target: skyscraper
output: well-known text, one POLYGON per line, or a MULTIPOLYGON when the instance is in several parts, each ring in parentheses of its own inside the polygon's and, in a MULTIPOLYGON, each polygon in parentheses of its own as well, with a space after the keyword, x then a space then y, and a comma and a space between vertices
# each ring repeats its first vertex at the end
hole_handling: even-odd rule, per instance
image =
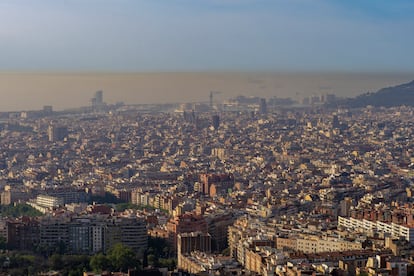
POLYGON ((50 142, 62 141, 66 137, 68 133, 68 129, 66 127, 60 126, 56 126, 52 124, 48 126, 48 138, 50 142))
POLYGON ((212 118, 212 125, 215 130, 217 130, 219 127, 220 120, 219 115, 213 115, 212 118))
POLYGON ((104 104, 103 99, 103 91, 101 90, 97 90, 99 91, 96 91, 93 98, 91 99, 92 107, 99 107, 103 105, 104 104))
POLYGON ((261 98, 260 100, 259 107, 259 113, 265 115, 263 114, 267 114, 267 107, 266 100, 265 98, 261 98))

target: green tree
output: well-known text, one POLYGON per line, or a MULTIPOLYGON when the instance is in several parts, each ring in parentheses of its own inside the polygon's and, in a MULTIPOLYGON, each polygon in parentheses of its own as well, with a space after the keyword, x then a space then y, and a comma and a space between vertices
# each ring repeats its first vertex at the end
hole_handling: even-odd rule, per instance
POLYGON ((4 250, 7 249, 7 241, 5 237, 1 236, 0 237, 0 250, 4 250))
POLYGON ((123 272, 127 272, 128 268, 132 268, 139 267, 139 263, 136 257, 136 255, 132 249, 120 243, 119 243, 114 245, 114 246, 109 252, 107 256, 114 269, 123 272))
POLYGON ((101 253, 98 254, 93 256, 92 256, 90 260, 90 265, 91 269, 95 272, 100 272, 109 268, 110 268, 110 264, 108 258, 104 255, 101 253))
POLYGON ((176 260, 174 258, 170 258, 168 259, 160 259, 159 262, 159 267, 168 267, 168 268, 170 271, 175 269, 176 267, 176 260))
POLYGON ((27 216, 34 217, 43 215, 42 213, 30 206, 26 204, 18 204, 14 206, 13 205, 1 206, 0 207, 0 212, 2 216, 17 217, 23 216, 27 216))
POLYGON ((230 256, 230 248, 228 247, 224 249, 221 253, 221 254, 226 256, 230 256))
POLYGON ((48 261, 51 268, 51 269, 56 270, 60 270, 62 269, 64 265, 63 263, 62 256, 58 254, 53 254, 49 259, 48 261))
POLYGON ((154 267, 158 267, 159 265, 159 261, 157 257, 158 256, 156 256, 152 254, 151 254, 149 255, 148 256, 148 264, 154 267))
POLYGON ((69 267, 75 269, 75 268, 81 270, 81 271, 85 270, 89 270, 90 257, 86 255, 63 255, 62 259, 64 264, 64 267, 69 267))

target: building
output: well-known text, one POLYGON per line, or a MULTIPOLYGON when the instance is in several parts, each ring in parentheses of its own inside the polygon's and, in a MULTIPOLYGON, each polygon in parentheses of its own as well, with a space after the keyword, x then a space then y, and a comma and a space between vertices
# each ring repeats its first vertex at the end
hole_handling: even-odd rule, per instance
POLYGON ((103 98, 103 91, 101 90, 99 90, 95 92, 94 96, 91 100, 91 105, 93 109, 98 109, 102 108, 105 104, 103 98))
POLYGON ((25 191, 20 189, 17 189, 10 185, 5 185, 4 188, 4 192, 3 190, 0 194, 0 201, 1 205, 9 205, 14 203, 28 200, 30 195, 25 191))
POLYGON ((45 105, 44 107, 43 105, 43 114, 45 115, 49 115, 53 114, 53 106, 49 105, 45 105))
POLYGON ((35 218, 23 217, 18 219, 8 219, 5 221, 3 221, 3 226, 7 232, 5 236, 3 235, 6 239, 8 248, 16 250, 33 250, 39 243, 39 221, 35 218))
POLYGON ((91 251, 92 245, 91 234, 90 219, 86 218, 76 218, 68 225, 69 245, 69 251, 78 254, 87 254, 91 251))
POLYGON ((177 235, 177 247, 178 267, 180 270, 182 263, 182 257, 189 254, 194 251, 198 251, 206 253, 211 253, 211 237, 208 233, 198 232, 191 232, 189 233, 181 233, 177 235))
POLYGON ((40 206, 50 208, 50 209, 58 207, 63 206, 64 203, 62 198, 48 195, 38 195, 36 199, 36 204, 40 206))
POLYGON ((215 130, 218 130, 220 123, 220 119, 219 115, 213 115, 212 118, 212 125, 215 130))
POLYGON ((66 138, 68 134, 68 130, 67 127, 62 126, 58 126, 51 124, 48 128, 48 136, 49 142, 53 142, 62 141, 66 138))
POLYGON ((121 243, 129 247, 134 250, 137 254, 142 255, 146 249, 148 244, 147 232, 146 223, 144 219, 134 218, 121 218, 118 224, 120 228, 121 238, 121 243))
POLYGON ((197 215, 193 213, 185 213, 185 214, 171 218, 167 223, 167 230, 169 234, 169 241, 173 248, 177 249, 177 238, 178 234, 184 233, 197 232, 208 233, 208 228, 207 223, 205 219, 202 215, 197 215))
POLYGON ((350 230, 357 230, 363 233, 372 235, 376 233, 381 234, 384 236, 390 236, 394 238, 403 238, 408 241, 412 244, 414 244, 414 226, 406 224, 399 224, 392 222, 390 223, 378 221, 372 221, 364 219, 347 218, 339 216, 338 219, 338 227, 344 228, 350 230))
POLYGON ((90 226, 91 240, 92 245, 91 246, 91 251, 94 255, 95 254, 99 252, 104 252, 104 242, 105 224, 102 222, 93 222, 90 226))
POLYGON ((230 174, 201 174, 200 177, 201 187, 201 192, 206 195, 210 195, 212 197, 222 194, 227 194, 229 189, 233 188, 234 184, 234 178, 233 174, 229 173, 230 174))
POLYGON ((259 113, 263 115, 267 114, 267 107, 266 100, 265 98, 261 98, 259 104, 259 113))
POLYGON ((190 232, 188 233, 182 233, 178 234, 177 246, 178 254, 187 254, 193 251, 199 251, 207 253, 211 253, 211 235, 207 233, 199 232, 190 232))
POLYGON ((56 217, 51 217, 44 217, 40 220, 39 229, 39 243, 40 247, 47 252, 53 252, 58 247, 64 249, 62 250, 69 248, 69 223, 68 219, 64 218, 56 217))
POLYGON ((225 213, 220 213, 212 214, 206 217, 207 222, 208 226, 208 232, 211 236, 211 245, 212 251, 217 253, 221 252, 228 247, 228 227, 234 223, 235 218, 231 212, 227 212, 225 213))
POLYGON ((41 217, 39 220, 35 219, 23 218, 5 221, 8 232, 1 234, 6 237, 9 248, 23 250, 33 250, 37 248, 43 252, 48 253, 55 252, 75 254, 95 254, 99 252, 105 253, 117 243, 121 243, 135 251, 140 257, 148 246, 146 223, 144 219, 136 218, 114 217, 109 217, 106 215, 83 215, 76 217, 72 217, 58 216, 54 217, 50 216, 41 217))

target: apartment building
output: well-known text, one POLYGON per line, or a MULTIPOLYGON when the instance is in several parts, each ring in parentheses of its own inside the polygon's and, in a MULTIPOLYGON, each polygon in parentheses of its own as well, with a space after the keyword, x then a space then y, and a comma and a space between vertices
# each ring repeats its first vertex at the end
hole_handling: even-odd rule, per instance
POLYGON ((386 236, 390 236, 394 238, 403 238, 413 244, 414 244, 414 225, 403 224, 399 224, 392 222, 390 223, 378 221, 371 221, 364 219, 349 218, 338 216, 338 227, 340 227, 351 230, 357 230, 363 233, 369 234, 373 234, 377 233, 386 236))

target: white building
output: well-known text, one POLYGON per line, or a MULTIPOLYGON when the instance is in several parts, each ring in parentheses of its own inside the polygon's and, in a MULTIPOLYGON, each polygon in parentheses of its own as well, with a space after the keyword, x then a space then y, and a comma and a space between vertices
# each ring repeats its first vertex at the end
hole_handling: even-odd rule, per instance
POLYGON ((52 208, 56 207, 63 206, 63 200, 62 198, 46 195, 38 195, 36 200, 36 204, 45 207, 52 208))
POLYGON ((388 235, 394 238, 399 238, 401 237, 413 244, 414 244, 414 227, 411 225, 402 225, 394 223, 387 223, 379 221, 375 222, 363 219, 361 220, 353 218, 347 218, 338 216, 338 227, 342 227, 347 229, 358 230, 364 233, 380 233, 384 235, 388 235))

